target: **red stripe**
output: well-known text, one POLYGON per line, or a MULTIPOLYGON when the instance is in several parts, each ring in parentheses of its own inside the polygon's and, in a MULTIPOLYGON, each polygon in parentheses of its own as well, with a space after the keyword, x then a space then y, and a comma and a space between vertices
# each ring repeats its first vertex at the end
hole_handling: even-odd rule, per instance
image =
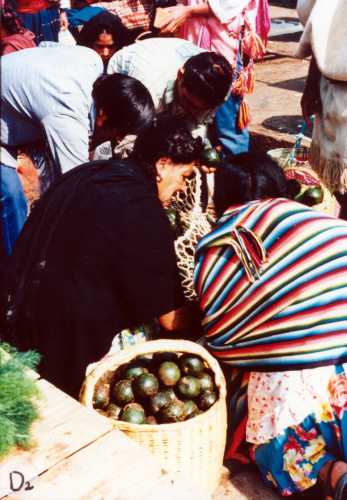
MULTIPOLYGON (((294 289, 292 292, 288 293, 281 299, 277 301, 270 307, 268 307, 254 319, 240 330, 237 334, 238 335, 247 328, 250 331, 253 322, 261 322, 262 318, 272 316, 274 311, 283 310, 283 305, 293 304, 293 299, 297 299, 299 295, 309 287, 313 287, 319 283, 323 282, 333 276, 346 275, 346 267, 339 270, 334 270, 324 274, 324 275, 311 280, 294 289)), ((220 329, 222 329, 223 325, 227 325, 230 319, 234 316, 241 310, 245 309, 245 313, 250 310, 249 304, 254 301, 254 296, 252 293, 249 298, 245 300, 240 304, 232 308, 226 313, 223 316, 213 327, 209 332, 209 335, 213 335, 220 329)), ((270 288, 269 282, 265 281, 262 287, 255 292, 258 295, 265 295, 260 293, 260 290, 265 290, 270 288)), ((270 283, 272 285, 276 282, 283 282, 282 276, 287 272, 286 270, 281 274, 277 275, 275 280, 270 283)), ((299 265, 302 261, 298 261, 299 265)))
MULTIPOLYGON (((347 330, 342 330, 342 331, 326 334, 322 334, 299 340, 295 339, 289 341, 279 342, 258 346, 254 346, 243 348, 236 348, 225 351, 221 351, 213 350, 214 356, 224 358, 230 357, 231 358, 249 354, 255 355, 259 352, 264 353, 265 350, 268 354, 278 351, 280 354, 280 351, 293 347, 298 348, 306 345, 309 347, 321 342, 340 337, 342 336, 342 340, 343 342, 345 337, 347 343, 347 330)), ((301 355, 303 353, 297 353, 297 355, 301 355)))

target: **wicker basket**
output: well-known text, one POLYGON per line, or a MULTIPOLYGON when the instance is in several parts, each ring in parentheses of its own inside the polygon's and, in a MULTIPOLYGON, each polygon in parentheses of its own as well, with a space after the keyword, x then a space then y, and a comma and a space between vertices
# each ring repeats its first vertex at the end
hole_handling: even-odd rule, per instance
POLYGON ((328 215, 338 216, 339 206, 335 197, 328 189, 319 177, 317 173, 313 170, 308 161, 309 153, 308 148, 302 147, 296 151, 295 157, 293 154, 293 148, 280 148, 269 150, 268 154, 283 170, 287 177, 290 170, 292 171, 304 174, 307 173, 318 182, 323 191, 323 201, 319 204, 312 206, 312 209, 323 212, 328 215))
POLYGON ((187 478, 210 492, 216 488, 220 478, 226 441, 226 388, 224 376, 217 361, 208 353, 206 349, 195 343, 189 341, 175 340, 155 340, 136 345, 115 355, 108 356, 99 362, 94 369, 86 378, 81 391, 80 400, 82 404, 92 408, 95 385, 101 377, 106 380, 111 378, 114 370, 138 356, 164 351, 195 354, 201 357, 213 372, 219 392, 219 398, 215 404, 202 414, 184 422, 155 425, 143 425, 131 424, 121 421, 112 421, 117 428, 126 433, 129 437, 150 450, 159 460, 162 466, 167 472, 187 478))

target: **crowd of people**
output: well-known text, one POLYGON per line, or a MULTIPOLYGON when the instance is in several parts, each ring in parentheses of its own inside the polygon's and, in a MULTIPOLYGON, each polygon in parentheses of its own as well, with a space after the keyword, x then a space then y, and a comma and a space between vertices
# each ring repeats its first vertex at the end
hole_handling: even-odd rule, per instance
POLYGON ((149 0, 67 4, 45 0, 19 0, 1 5, 1 159, 0 338, 23 350, 36 349, 42 356, 40 374, 76 399, 88 366, 100 360, 121 337, 136 343, 138 335, 199 339, 220 362, 228 384, 228 458, 255 462, 264 480, 286 497, 318 486, 328 500, 347 499, 347 224, 344 219, 347 184, 346 86, 347 76, 347 12, 344 0, 298 0, 298 12, 305 27, 299 46, 300 56, 312 56, 302 102, 303 114, 308 123, 315 114, 310 162, 332 193, 340 195, 340 218, 294 201, 295 182, 266 154, 250 152, 247 95, 253 90, 255 61, 263 55, 270 24, 267 0, 185 0, 180 3, 149 0), (206 216, 205 232, 195 248, 194 300, 186 300, 175 244, 178 230, 168 216, 178 194, 183 197, 199 177, 205 193, 195 192, 196 201, 206 216), (59 36, 69 30, 75 45, 63 45, 59 36), (212 150, 219 160, 211 166, 205 153, 212 150), (36 188, 35 197, 28 196, 28 184, 36 188))

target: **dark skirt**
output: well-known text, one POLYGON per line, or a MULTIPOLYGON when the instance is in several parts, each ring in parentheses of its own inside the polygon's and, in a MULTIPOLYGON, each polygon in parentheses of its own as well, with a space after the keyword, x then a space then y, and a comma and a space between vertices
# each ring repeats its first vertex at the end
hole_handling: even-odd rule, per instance
POLYGON ((43 41, 51 41, 58 42, 58 34, 60 30, 60 16, 58 6, 53 6, 51 7, 32 14, 26 13, 18 13, 23 25, 29 30, 35 34, 35 41, 38 46, 43 41))

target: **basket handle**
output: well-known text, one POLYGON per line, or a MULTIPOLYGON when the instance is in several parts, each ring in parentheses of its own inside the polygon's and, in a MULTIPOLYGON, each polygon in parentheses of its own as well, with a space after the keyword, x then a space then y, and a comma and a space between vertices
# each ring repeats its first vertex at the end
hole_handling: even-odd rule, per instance
POLYGON ((215 377, 215 382, 220 392, 220 396, 224 398, 226 394, 226 385, 223 373, 218 362, 205 348, 194 342, 185 340, 167 339, 158 339, 160 340, 149 341, 137 344, 118 353, 107 356, 98 363, 85 380, 80 393, 80 401, 87 406, 92 407, 95 385, 105 372, 117 369, 120 366, 130 361, 137 356, 163 351, 185 353, 198 355, 207 363, 214 373, 215 377))

